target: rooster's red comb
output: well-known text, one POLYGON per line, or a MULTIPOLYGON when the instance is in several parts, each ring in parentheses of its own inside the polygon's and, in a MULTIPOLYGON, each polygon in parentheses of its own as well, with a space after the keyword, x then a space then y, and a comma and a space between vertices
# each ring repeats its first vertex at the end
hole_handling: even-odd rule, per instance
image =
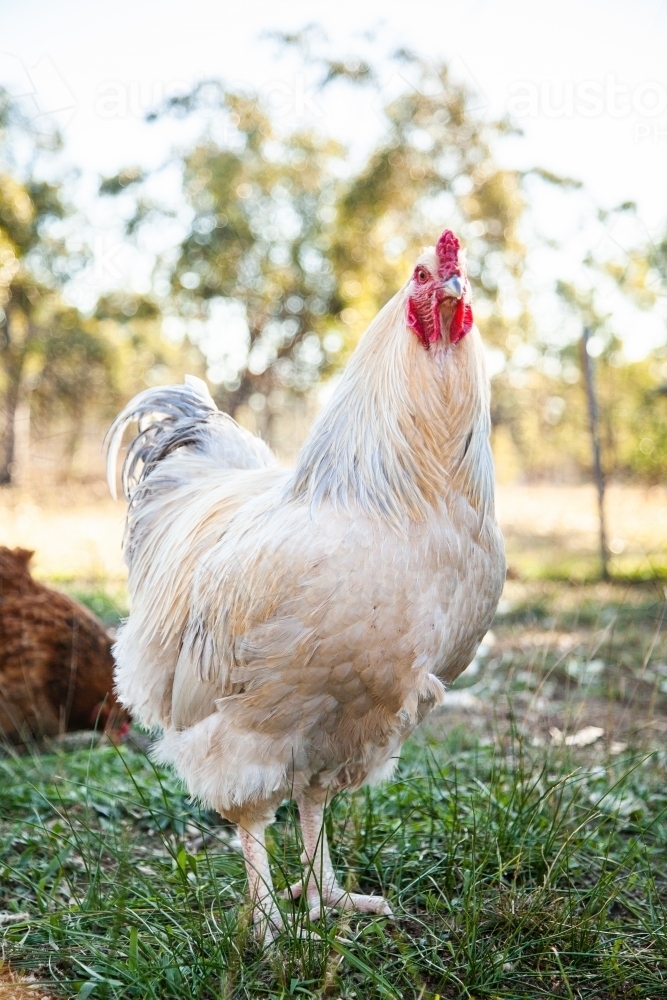
POLYGON ((451 230, 445 230, 439 239, 436 248, 440 275, 446 274, 448 276, 461 274, 458 258, 460 247, 460 243, 458 239, 451 230))

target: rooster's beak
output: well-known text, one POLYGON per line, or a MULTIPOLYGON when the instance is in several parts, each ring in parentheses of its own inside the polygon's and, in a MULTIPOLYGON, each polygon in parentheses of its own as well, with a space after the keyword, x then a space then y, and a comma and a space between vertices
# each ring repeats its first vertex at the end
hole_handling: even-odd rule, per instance
POLYGON ((453 275, 443 283, 442 290, 446 296, 456 299, 461 299, 463 292, 463 288, 461 280, 457 275, 453 275))

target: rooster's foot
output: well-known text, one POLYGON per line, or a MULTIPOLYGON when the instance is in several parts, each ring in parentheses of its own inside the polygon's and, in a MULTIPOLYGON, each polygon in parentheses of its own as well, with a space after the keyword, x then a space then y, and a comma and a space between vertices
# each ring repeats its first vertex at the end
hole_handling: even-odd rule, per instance
POLYGON ((387 901, 381 896, 369 895, 347 892, 337 884, 333 886, 322 892, 317 886, 307 891, 307 897, 310 905, 309 920, 314 921, 318 920, 325 911, 355 912, 363 912, 392 917, 393 912, 387 901))
POLYGON ((253 918, 255 938, 260 946, 265 949, 273 945, 280 935, 286 933, 304 939, 318 941, 322 938, 310 927, 305 923, 289 917, 284 917, 277 908, 269 913, 254 911, 253 918))
MULTIPOLYGON (((295 901, 299 899, 303 893, 305 887, 303 878, 289 886, 282 890, 279 894, 281 898, 291 901, 295 901)), ((300 861, 306 866, 309 862, 308 854, 304 851, 301 855, 300 861)))
POLYGON ((284 932, 286 928, 282 915, 277 907, 267 910, 256 907, 253 911, 253 922, 255 939, 261 946, 265 948, 271 945, 280 934, 284 932))
POLYGON ((295 901, 299 899, 303 893, 304 889, 303 881, 299 881, 288 886, 280 892, 280 898, 291 901, 295 901))

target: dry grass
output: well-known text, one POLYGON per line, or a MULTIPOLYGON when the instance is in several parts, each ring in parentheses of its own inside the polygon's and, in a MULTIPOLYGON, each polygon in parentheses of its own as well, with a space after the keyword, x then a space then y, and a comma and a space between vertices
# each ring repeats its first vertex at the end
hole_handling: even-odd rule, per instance
POLYGON ((46 992, 42 985, 37 982, 34 976, 21 977, 13 973, 9 968, 5 967, 0 963, 0 1000, 54 1000, 53 994, 46 992))
MULTIPOLYGON (((36 549, 35 566, 38 577, 56 582, 121 583, 126 577, 121 552, 125 503, 110 500, 105 484, 100 481, 87 486, 66 485, 57 490, 0 490, 0 544, 36 549)), ((497 494, 498 514, 505 534, 510 564, 522 575, 533 577, 554 576, 562 578, 594 576, 597 566, 597 523, 595 494, 592 486, 499 485, 497 494)), ((667 488, 611 485, 608 491, 608 534, 615 552, 613 569, 620 574, 650 576, 652 568, 662 572, 667 566, 667 488)))
MULTIPOLYGON (((598 572, 598 527, 596 494, 592 485, 561 486, 541 485, 499 485, 497 492, 498 515, 505 537, 510 565, 527 577, 576 578, 594 578, 598 572)), ((607 533, 613 555, 611 570, 616 575, 645 578, 664 575, 667 568, 667 488, 611 484, 607 491, 607 533)))
POLYGON ((37 489, 26 490, 0 489, 0 544, 12 547, 17 545, 35 550, 34 569, 37 577, 55 582, 84 581, 89 583, 124 581, 126 574, 121 551, 125 504, 111 500, 105 485, 100 482, 87 487, 66 485, 57 490, 41 491, 37 489))

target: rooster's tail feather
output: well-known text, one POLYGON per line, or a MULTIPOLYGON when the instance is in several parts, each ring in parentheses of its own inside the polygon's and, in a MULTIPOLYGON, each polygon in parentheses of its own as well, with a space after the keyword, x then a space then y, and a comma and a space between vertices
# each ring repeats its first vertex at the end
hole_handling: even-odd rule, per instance
POLYGON ((148 728, 169 725, 172 708, 172 686, 183 633, 190 612, 193 583, 199 565, 217 542, 240 506, 271 483, 279 471, 269 468, 278 464, 266 444, 217 409, 203 381, 187 376, 184 384, 152 388, 138 394, 117 417, 106 436, 109 487, 114 491, 118 456, 124 432, 133 421, 139 422, 136 436, 129 442, 121 477, 128 508, 124 543, 132 615, 120 629, 114 652, 118 664, 115 676, 119 700, 148 728))
POLYGON ((186 374, 184 384, 150 388, 136 395, 116 418, 105 436, 107 450, 106 471, 111 494, 116 499, 116 466, 124 432, 133 421, 138 421, 138 433, 130 444, 122 467, 121 482, 124 495, 129 503, 137 499, 137 489, 145 483, 162 460, 180 449, 207 457, 217 469, 251 469, 269 467, 275 464, 275 457, 264 442, 238 425, 232 418, 218 410, 204 381, 186 374))

